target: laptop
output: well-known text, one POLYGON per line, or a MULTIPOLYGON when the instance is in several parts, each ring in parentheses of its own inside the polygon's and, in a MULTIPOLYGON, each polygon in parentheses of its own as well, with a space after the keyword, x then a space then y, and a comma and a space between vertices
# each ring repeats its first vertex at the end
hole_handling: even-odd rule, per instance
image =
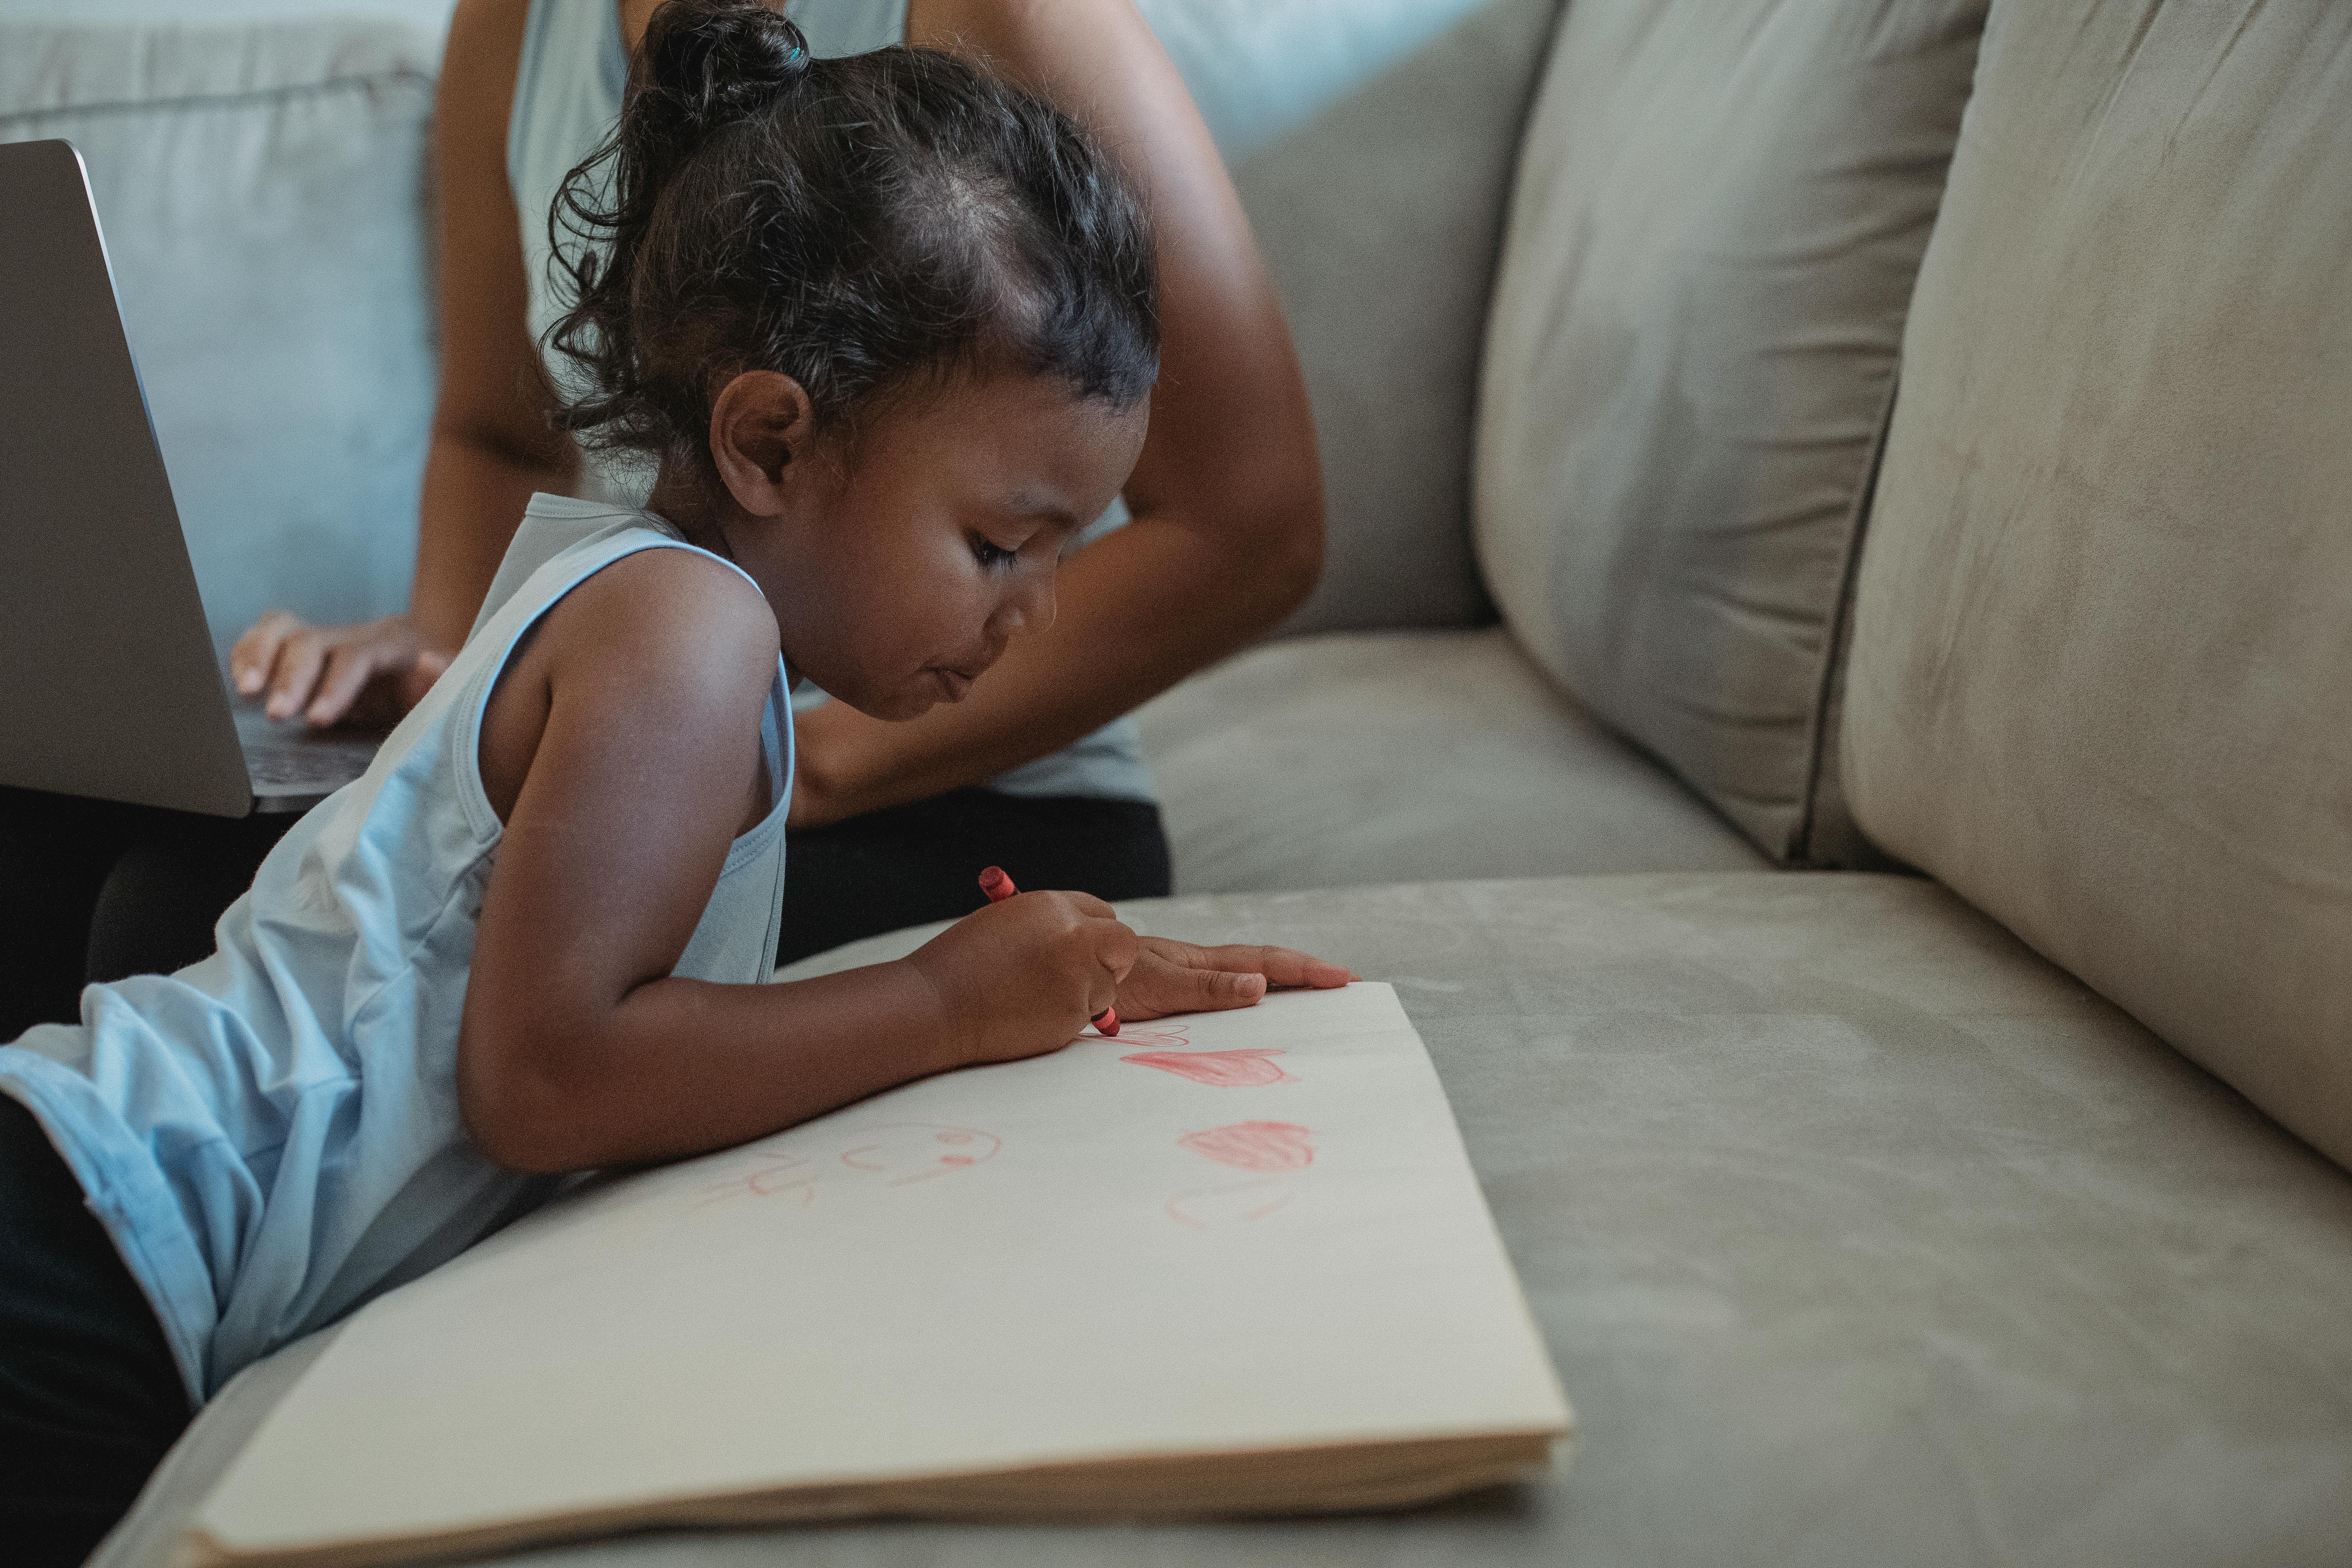
POLYGON ((233 817, 306 809, 365 771, 380 736, 271 723, 256 704, 235 705, 215 656, 172 491, 121 318, 83 163, 69 142, 51 140, 0 144, 0 784, 233 817))

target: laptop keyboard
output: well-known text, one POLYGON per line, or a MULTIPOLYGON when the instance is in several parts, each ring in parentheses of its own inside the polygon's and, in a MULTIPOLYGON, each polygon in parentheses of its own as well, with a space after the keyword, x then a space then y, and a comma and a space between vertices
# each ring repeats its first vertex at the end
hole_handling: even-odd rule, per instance
POLYGON ((283 793, 295 790, 328 794, 362 774, 376 747, 373 741, 356 744, 271 744, 246 749, 248 771, 257 792, 283 793))
POLYGON ((236 713, 240 742, 256 796, 321 798, 363 774, 383 738, 373 732, 337 730, 316 734, 295 725, 277 726, 262 719, 257 710, 240 705, 236 713))

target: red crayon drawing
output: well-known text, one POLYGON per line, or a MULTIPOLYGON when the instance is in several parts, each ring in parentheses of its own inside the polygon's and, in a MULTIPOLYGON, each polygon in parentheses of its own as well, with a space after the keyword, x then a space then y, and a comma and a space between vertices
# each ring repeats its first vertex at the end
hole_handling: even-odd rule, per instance
POLYGON ((1185 1052, 1150 1051, 1122 1056, 1122 1061, 1171 1072, 1211 1087, 1252 1087, 1297 1080, 1269 1058, 1286 1054, 1279 1048, 1255 1047, 1212 1051, 1185 1052))
POLYGON ((793 1155, 772 1164, 760 1167, 740 1179, 740 1186, 754 1195, 764 1197, 789 1196, 804 1207, 814 1196, 814 1185, 810 1161, 793 1155))
POLYGON ((840 1153, 840 1163, 851 1169, 884 1178, 888 1185, 898 1186, 967 1168, 990 1159, 1001 1147, 1001 1141, 991 1134, 962 1128, 921 1124, 895 1124, 857 1131, 860 1141, 840 1153))
MULTIPOLYGON (((1155 1048, 1187 1046, 1191 1043, 1186 1037, 1186 1026, 1177 1025, 1157 1027, 1125 1026, 1116 1039, 1118 1044, 1155 1048)), ((1110 1038, 1090 1030, 1073 1037, 1072 1044, 1110 1038)))
POLYGON ((849 1129, 804 1153, 781 1149, 744 1151, 758 1163, 699 1192, 696 1205, 745 1195, 783 1199, 794 1206, 808 1206, 823 1189, 867 1185, 901 1186, 972 1167, 992 1158, 1003 1145, 993 1134, 971 1129, 937 1124, 900 1123, 849 1129))
POLYGON ((1181 1194, 1169 1201, 1166 1209, 1171 1218, 1192 1228, 1202 1229, 1257 1220, 1286 1205, 1294 1192, 1294 1178, 1276 1177, 1181 1194))
POLYGON ((1310 1131, 1299 1125, 1281 1121, 1248 1121, 1210 1130, 1185 1133, 1178 1141, 1180 1145, 1213 1160, 1244 1170, 1271 1172, 1301 1169, 1310 1164, 1313 1159, 1310 1131))
POLYGON ((784 1158, 763 1163, 698 1190, 692 1205, 698 1207, 746 1195, 765 1198, 785 1198, 794 1206, 807 1206, 815 1196, 815 1184, 809 1162, 796 1158, 784 1158))

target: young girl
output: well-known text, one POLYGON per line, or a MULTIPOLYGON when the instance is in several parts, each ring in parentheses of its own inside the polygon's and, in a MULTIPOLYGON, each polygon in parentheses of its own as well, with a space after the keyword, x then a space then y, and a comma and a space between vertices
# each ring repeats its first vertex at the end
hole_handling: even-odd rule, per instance
POLYGON ((1051 621, 1058 551, 1118 492, 1142 441, 1158 346, 1149 234, 1126 183, 1066 117, 943 55, 901 50, 814 63, 792 26, 756 5, 680 0, 656 16, 614 142, 576 172, 561 205, 578 302, 555 333, 580 370, 562 418, 572 429, 659 465, 647 511, 537 497, 466 647, 360 781, 301 820, 218 926, 216 953, 185 971, 89 989, 79 1026, 42 1026, 0 1052, 0 1524, 18 1561, 76 1561, 131 1499, 190 1410, 245 1364, 439 1263, 546 1197, 558 1173, 671 1159, 751 1139, 920 1075, 1055 1050, 1107 1006, 1149 1018, 1183 970, 1222 970, 1232 1005, 1280 984, 1344 984, 1346 971, 1277 949, 1202 950, 1136 936, 1087 896, 1036 891, 975 912, 902 962, 771 986, 793 751, 787 680, 803 676, 866 713, 899 720, 963 697, 1015 637, 1051 621))

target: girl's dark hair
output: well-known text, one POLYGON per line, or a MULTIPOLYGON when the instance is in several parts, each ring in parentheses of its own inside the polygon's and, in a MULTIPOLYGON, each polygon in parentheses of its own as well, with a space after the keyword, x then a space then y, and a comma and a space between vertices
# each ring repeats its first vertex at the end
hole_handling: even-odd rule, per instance
POLYGON ((551 241, 576 302, 549 331, 550 343, 573 364, 555 422, 601 449, 707 461, 709 399, 729 375, 765 368, 794 377, 810 395, 821 427, 851 426, 875 399, 919 377, 982 367, 1062 378, 1077 395, 1124 408, 1139 402, 1156 380, 1159 340, 1152 242, 1141 202, 1113 163, 1066 114, 944 52, 900 47, 839 59, 814 59, 798 27, 754 0, 670 0, 652 16, 614 132, 568 176, 550 216, 551 241))

